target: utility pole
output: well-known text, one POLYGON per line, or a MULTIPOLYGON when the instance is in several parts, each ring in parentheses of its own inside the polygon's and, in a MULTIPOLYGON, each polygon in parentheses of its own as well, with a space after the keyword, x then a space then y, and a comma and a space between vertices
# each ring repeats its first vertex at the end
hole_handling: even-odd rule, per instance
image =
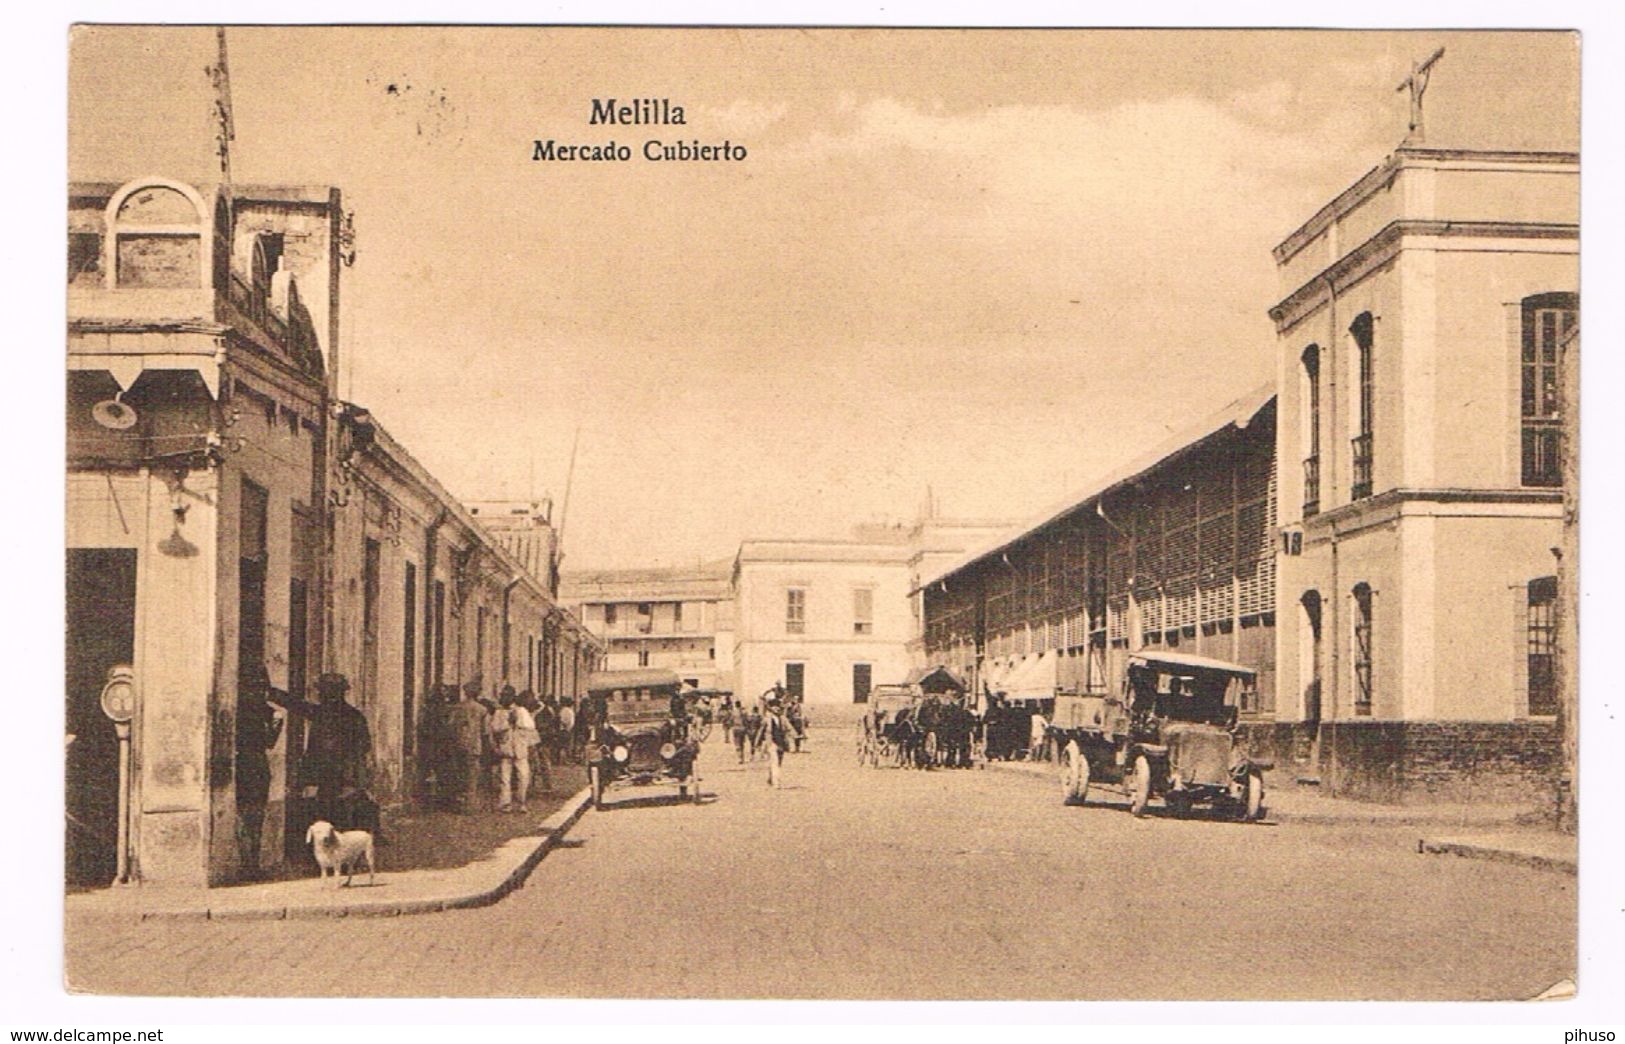
POLYGON ((562 543, 573 481, 573 476, 579 444, 580 428, 579 423, 574 434, 563 499, 560 509, 558 524, 555 535, 555 545, 550 582, 553 595, 557 596, 559 581, 559 572, 563 558, 562 543))

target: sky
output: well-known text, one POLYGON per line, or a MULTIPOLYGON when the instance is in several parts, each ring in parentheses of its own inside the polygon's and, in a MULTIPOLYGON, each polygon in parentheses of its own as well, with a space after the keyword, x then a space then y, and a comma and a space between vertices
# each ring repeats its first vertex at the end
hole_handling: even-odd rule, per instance
MULTIPOLYGON (((1275 338, 1266 310, 1283 296, 1270 249, 1395 148, 1406 131, 1408 97, 1395 89, 1414 62, 1445 46, 1426 95, 1429 144, 1578 148, 1578 128, 1550 123, 1552 95, 1578 93, 1578 41, 1566 34, 1201 31, 707 30, 231 27, 228 32, 238 182, 335 184, 356 216, 357 263, 343 272, 340 393, 363 404, 456 494, 467 499, 553 497, 564 525, 565 569, 684 564, 728 556, 749 536, 841 536, 854 522, 914 518, 929 488, 944 515, 1020 520, 1275 375, 1275 338), (749 157, 733 164, 533 162, 533 141, 640 144, 649 137, 744 144, 749 157), (685 109, 685 127, 589 126, 592 99, 666 98, 685 109)), ((116 180, 149 173, 215 181, 205 68, 216 56, 211 28, 78 27, 70 40, 69 177, 116 180)))

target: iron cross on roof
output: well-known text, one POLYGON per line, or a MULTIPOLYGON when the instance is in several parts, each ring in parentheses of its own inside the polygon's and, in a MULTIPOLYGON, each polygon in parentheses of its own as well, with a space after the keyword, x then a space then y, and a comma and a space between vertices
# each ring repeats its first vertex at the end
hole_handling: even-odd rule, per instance
POLYGON ((1410 90, 1410 112, 1408 130, 1405 143, 1424 141, 1423 116, 1423 97, 1427 87, 1433 65, 1443 56, 1445 50, 1442 46, 1437 49, 1425 60, 1413 66, 1410 75, 1397 86, 1396 91, 1410 90))

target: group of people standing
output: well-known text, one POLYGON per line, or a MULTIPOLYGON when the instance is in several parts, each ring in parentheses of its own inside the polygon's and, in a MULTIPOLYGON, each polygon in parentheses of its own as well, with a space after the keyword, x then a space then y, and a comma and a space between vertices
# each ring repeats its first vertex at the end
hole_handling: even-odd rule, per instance
POLYGON ((769 786, 781 787, 783 755, 791 750, 800 751, 806 738, 806 721, 801 697, 786 691, 781 685, 776 684, 761 696, 753 706, 747 707, 743 702, 725 701, 719 713, 720 723, 733 743, 739 764, 757 760, 759 756, 767 758, 769 786))
POLYGON ((382 843, 379 805, 371 793, 373 758, 371 733, 364 713, 346 700, 350 685, 346 675, 331 672, 320 675, 315 684, 318 699, 315 703, 272 686, 264 664, 246 664, 239 680, 235 727, 234 777, 238 815, 238 840, 244 876, 257 876, 261 866, 261 839, 271 784, 270 754, 287 726, 297 758, 289 789, 296 835, 303 835, 304 825, 324 819, 340 829, 367 829, 382 843))
POLYGON ((448 807, 470 814, 489 805, 499 812, 526 812, 534 783, 540 781, 542 793, 552 790, 551 767, 563 764, 579 752, 578 719, 573 699, 538 698, 531 690, 517 691, 510 685, 502 685, 491 698, 484 695, 482 682, 477 677, 458 688, 452 685, 442 686, 440 712, 426 750, 438 799, 448 807))

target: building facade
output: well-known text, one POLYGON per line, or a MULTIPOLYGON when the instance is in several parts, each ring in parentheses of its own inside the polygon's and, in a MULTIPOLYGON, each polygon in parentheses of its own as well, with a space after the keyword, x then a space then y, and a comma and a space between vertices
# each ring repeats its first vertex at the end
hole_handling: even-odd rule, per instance
POLYGON ((123 866, 130 881, 217 884, 247 877, 307 852, 302 845, 300 764, 304 725, 296 715, 267 728, 255 680, 261 670, 295 701, 312 699, 318 674, 342 672, 373 736, 371 793, 387 809, 413 800, 428 772, 417 760, 430 721, 424 702, 437 684, 471 680, 570 695, 598 657, 597 643, 556 604, 548 587, 490 535, 358 406, 338 401, 330 388, 347 222, 337 189, 236 186, 233 191, 151 176, 124 183, 76 182, 69 190, 68 231, 66 596, 67 870, 70 885, 106 885, 123 866), (119 737, 98 701, 110 670, 132 669, 136 711, 129 725, 128 815, 119 829, 119 737))
POLYGON ((784 540, 746 540, 739 549, 732 576, 738 615, 735 667, 739 693, 749 701, 776 684, 802 696, 810 708, 836 708, 865 703, 874 684, 903 682, 912 667, 908 646, 914 631, 908 594, 910 547, 903 542, 784 540))
POLYGON ((733 690, 735 606, 730 580, 731 561, 724 560, 688 568, 600 570, 566 574, 561 578, 560 598, 605 646, 603 667, 614 670, 661 666, 677 672, 686 684, 703 689, 733 690))
POLYGON ((1554 612, 1562 531, 1561 354, 1578 323, 1578 154, 1574 152, 1428 147, 1409 142, 1307 221, 1274 251, 1285 297, 1270 311, 1278 332, 1283 544, 1282 709, 1311 735, 1313 769, 1339 790, 1376 796, 1503 785, 1520 792, 1551 783, 1557 762, 1554 612))
POLYGON ((1257 670, 1257 688, 1246 694, 1242 713, 1248 720, 1269 720, 1275 712, 1276 536, 1274 509, 1275 398, 1267 386, 1227 406, 1143 458, 1093 483, 1031 520, 922 578, 916 593, 923 600, 925 657, 969 679, 973 693, 1001 692, 1012 698, 1044 699, 1058 692, 1117 692, 1129 654, 1148 648, 1176 649, 1240 663, 1257 670))
MULTIPOLYGON (((277 686, 301 693, 324 658, 318 608, 325 596, 318 552, 323 541, 327 354, 337 339, 340 199, 338 190, 240 187, 233 193, 161 177, 121 183, 76 183, 69 191, 67 578, 68 868, 70 882, 106 883, 116 861, 117 749, 111 726, 96 702, 110 667, 133 665, 139 705, 132 727, 129 841, 134 873, 147 880, 216 881, 230 877, 253 843, 241 835, 234 796, 238 683, 242 674, 264 663, 277 686)), ((286 752, 272 752, 273 790, 285 789, 286 752)))
POLYGON ((918 520, 906 523, 858 525, 847 540, 747 540, 742 543, 733 568, 733 589, 739 610, 735 661, 740 691, 748 700, 776 684, 802 693, 810 707, 845 708, 865 704, 874 684, 900 684, 924 665, 923 608, 917 590, 920 573, 963 554, 968 547, 1008 528, 1007 522, 941 518, 929 505, 918 520))

